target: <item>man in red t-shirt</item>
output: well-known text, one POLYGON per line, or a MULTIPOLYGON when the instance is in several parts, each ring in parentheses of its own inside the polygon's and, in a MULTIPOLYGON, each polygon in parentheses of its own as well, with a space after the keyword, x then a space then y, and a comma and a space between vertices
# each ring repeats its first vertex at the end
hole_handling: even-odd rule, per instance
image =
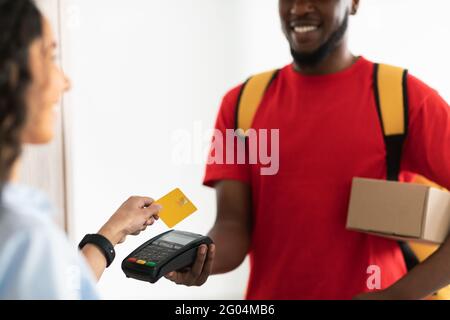
MULTIPOLYGON (((308 1, 278 0, 283 30, 289 42, 294 62, 280 70, 268 89, 253 121, 252 129, 279 129, 279 162, 275 175, 261 175, 262 164, 224 164, 208 161, 204 184, 216 188, 218 207, 217 220, 209 234, 218 249, 199 250, 199 259, 189 271, 171 273, 166 277, 180 284, 201 285, 209 275, 231 271, 241 264, 246 255, 250 254, 251 270, 247 293, 247 299, 348 299, 353 297, 374 299, 403 298, 422 298, 450 283, 450 241, 446 242, 436 254, 407 274, 403 257, 397 241, 346 230, 345 225, 352 178, 356 176, 386 179, 386 152, 373 92, 373 63, 362 57, 355 57, 348 49, 347 30, 349 16, 356 13, 359 1, 346 0, 308 1), (377 265, 381 271, 381 290, 372 291, 367 288, 368 266, 377 265)), ((418 173, 450 189, 450 108, 438 93, 413 76, 408 76, 409 124, 402 159, 402 170, 418 173)), ((242 85, 231 90, 224 97, 215 128, 225 136, 226 130, 235 128, 237 103, 242 85)), ((226 152, 230 152, 230 146, 225 146, 226 152)))

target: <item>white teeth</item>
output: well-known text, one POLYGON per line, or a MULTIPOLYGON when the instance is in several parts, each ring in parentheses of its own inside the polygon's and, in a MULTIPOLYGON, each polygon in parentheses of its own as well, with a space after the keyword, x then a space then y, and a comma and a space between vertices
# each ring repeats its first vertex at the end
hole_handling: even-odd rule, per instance
POLYGON ((319 28, 316 26, 299 26, 294 28, 294 31, 298 33, 305 33, 317 30, 319 28))

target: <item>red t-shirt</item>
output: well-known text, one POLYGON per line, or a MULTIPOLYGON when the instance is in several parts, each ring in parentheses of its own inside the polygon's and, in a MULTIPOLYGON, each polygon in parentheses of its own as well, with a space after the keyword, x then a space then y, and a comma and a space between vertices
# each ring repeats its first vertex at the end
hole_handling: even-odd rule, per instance
MULTIPOLYGON (((279 129, 279 172, 275 175, 260 175, 260 164, 207 164, 204 184, 210 186, 219 180, 237 180, 251 185, 253 200, 253 228, 250 252, 251 270, 247 292, 247 299, 347 299, 367 290, 368 267, 376 264, 381 272, 381 287, 386 288, 403 276, 406 270, 402 254, 396 241, 346 230, 346 219, 352 178, 356 176, 380 179, 386 178, 385 145, 376 108, 373 87, 373 63, 361 57, 348 69, 331 75, 306 76, 294 71, 292 64, 284 67, 270 86, 255 116, 253 129, 279 129)), ((407 79, 409 102, 409 130, 403 154, 402 169, 420 174, 450 189, 450 107, 436 92, 410 74, 407 79)), ((215 127, 222 132, 235 127, 235 109, 241 86, 237 86, 224 97, 215 127)))

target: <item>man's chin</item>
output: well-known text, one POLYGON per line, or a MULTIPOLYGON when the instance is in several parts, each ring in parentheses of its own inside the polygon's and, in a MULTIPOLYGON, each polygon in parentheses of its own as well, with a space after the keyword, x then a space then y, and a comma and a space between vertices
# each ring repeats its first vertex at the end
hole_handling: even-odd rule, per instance
POLYGON ((322 43, 317 41, 313 41, 303 42, 292 41, 290 44, 290 48, 296 52, 296 53, 304 55, 313 54, 321 48, 322 43))
POLYGON ((298 50, 297 50, 294 52, 295 56, 302 57, 312 57, 316 55, 318 51, 316 47, 315 49, 311 49, 305 50, 306 49, 298 50))
POLYGON ((312 50, 304 50, 299 51, 292 49, 291 50, 291 54, 296 64, 300 66, 315 66, 321 62, 322 61, 323 61, 326 56, 325 54, 318 49, 312 50))

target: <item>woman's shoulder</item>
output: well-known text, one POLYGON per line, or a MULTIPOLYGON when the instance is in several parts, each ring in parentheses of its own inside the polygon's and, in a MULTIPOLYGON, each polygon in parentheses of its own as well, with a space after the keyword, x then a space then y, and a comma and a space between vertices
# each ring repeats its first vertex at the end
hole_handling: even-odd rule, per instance
POLYGON ((44 194, 34 189, 20 185, 6 184, 1 192, 0 213, 0 237, 3 241, 7 238, 20 235, 29 237, 33 236, 44 237, 50 234, 59 234, 57 227, 52 220, 52 210, 49 202, 44 194))
POLYGON ((58 255, 60 249, 67 246, 68 241, 63 231, 53 222, 51 213, 48 211, 47 204, 44 205, 43 195, 32 189, 23 186, 13 185, 6 185, 1 192, 2 198, 0 205, 0 263, 7 263, 7 260, 25 262, 29 256, 37 256, 44 253, 49 256, 54 254, 58 255))
POLYGON ((34 193, 29 194, 33 199, 26 205, 19 205, 23 195, 10 194, 11 190, 9 187, 4 195, 0 209, 0 297, 19 298, 42 298, 46 299, 61 298, 78 298, 83 297, 83 287, 89 292, 96 292, 93 281, 85 262, 80 255, 76 246, 70 243, 64 232, 53 222, 51 214, 45 210, 46 206, 41 203, 42 199, 34 193), (78 280, 73 278, 78 276, 78 280), (74 285, 75 280, 78 284, 74 285))
POLYGON ((64 240, 64 234, 51 219, 51 217, 44 214, 35 214, 35 208, 18 208, 4 207, 2 206, 0 210, 0 248, 11 243, 19 242, 23 245, 31 245, 39 243, 50 243, 57 240, 59 242, 64 240))

